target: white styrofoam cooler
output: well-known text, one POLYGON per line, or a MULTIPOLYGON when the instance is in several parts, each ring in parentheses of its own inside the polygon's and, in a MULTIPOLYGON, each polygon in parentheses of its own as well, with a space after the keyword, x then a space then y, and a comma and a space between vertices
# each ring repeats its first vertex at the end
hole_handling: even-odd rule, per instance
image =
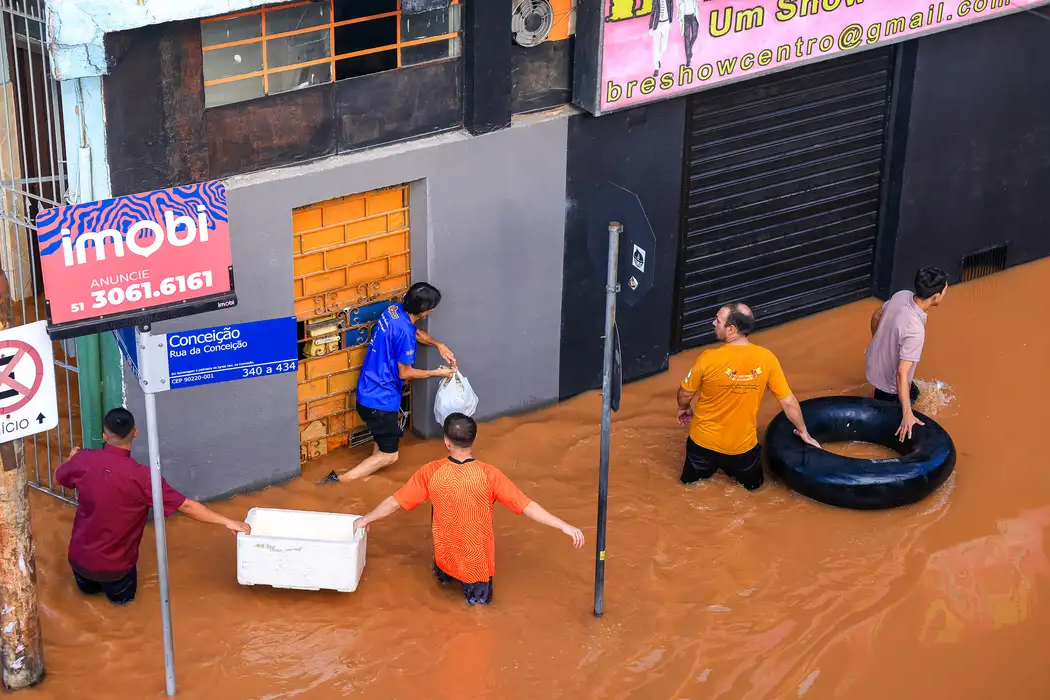
POLYGON ((253 534, 239 533, 237 537, 237 565, 238 583, 242 585, 267 585, 273 587, 306 590, 333 590, 351 593, 356 590, 365 565, 367 534, 363 529, 354 533, 353 522, 362 516, 334 513, 262 508, 252 508, 245 519, 253 534))

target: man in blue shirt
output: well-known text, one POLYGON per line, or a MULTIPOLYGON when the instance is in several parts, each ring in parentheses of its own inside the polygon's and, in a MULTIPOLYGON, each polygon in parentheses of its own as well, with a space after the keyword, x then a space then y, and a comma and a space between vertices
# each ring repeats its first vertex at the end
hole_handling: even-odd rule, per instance
POLYGON ((416 283, 408 290, 401 304, 393 303, 382 315, 375 326, 359 378, 356 394, 357 411, 374 439, 373 453, 353 469, 338 477, 332 472, 325 480, 349 481, 367 476, 397 461, 399 442, 403 434, 399 421, 404 383, 411 380, 453 376, 455 369, 455 358, 449 348, 417 328, 415 324, 428 316, 440 303, 441 293, 428 283, 416 283), (416 357, 417 343, 434 346, 449 365, 433 370, 421 370, 413 367, 416 357))

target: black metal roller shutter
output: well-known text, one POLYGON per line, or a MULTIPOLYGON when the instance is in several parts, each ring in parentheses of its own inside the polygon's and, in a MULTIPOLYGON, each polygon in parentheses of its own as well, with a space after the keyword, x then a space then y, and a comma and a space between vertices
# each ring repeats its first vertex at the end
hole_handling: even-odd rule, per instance
POLYGON ((713 341, 712 320, 721 304, 741 300, 754 308, 760 329, 870 296, 884 141, 890 94, 892 50, 878 48, 691 96, 682 244, 679 267, 678 332, 679 350, 713 341))

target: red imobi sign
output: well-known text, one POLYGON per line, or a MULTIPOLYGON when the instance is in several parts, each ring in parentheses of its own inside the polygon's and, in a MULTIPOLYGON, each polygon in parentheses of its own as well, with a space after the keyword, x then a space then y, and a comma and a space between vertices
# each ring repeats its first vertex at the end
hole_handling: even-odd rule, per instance
POLYGON ((50 336, 59 339, 198 313, 236 305, 225 185, 221 182, 210 182, 41 211, 36 220, 50 336))

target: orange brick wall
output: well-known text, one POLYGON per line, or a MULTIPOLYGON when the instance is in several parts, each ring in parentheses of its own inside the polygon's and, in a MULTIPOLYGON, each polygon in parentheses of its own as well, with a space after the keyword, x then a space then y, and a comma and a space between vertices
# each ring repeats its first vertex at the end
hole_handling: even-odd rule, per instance
MULTIPOLYGON (((410 285, 408 185, 398 186, 323 202, 293 211, 294 281, 295 312, 298 321, 306 321, 403 294, 410 285)), ((301 359, 298 374, 298 392, 300 432, 317 420, 324 424, 328 450, 344 446, 361 423, 355 412, 354 391, 367 346, 362 345, 319 357, 301 359)))

